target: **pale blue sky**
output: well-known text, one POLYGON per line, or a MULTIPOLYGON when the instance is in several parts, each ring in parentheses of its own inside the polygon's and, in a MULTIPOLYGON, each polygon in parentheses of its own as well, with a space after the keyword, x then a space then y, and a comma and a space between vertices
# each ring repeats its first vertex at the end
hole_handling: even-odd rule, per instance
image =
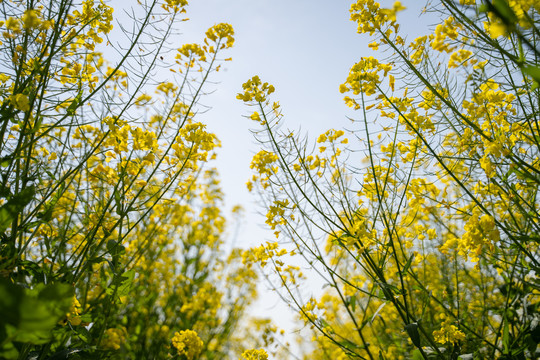
POLYGON ((261 236, 272 237, 271 232, 262 232, 259 225, 264 220, 250 215, 254 210, 254 196, 246 191, 245 184, 251 174, 249 167, 252 155, 259 149, 248 129, 258 124, 243 117, 249 112, 249 108, 235 98, 243 83, 254 75, 275 85, 276 91, 272 99, 281 103, 285 117, 286 126, 294 129, 300 126, 315 136, 329 128, 349 124, 346 115, 353 115, 343 103, 338 87, 345 79, 349 69, 355 61, 368 53, 367 40, 357 35, 355 24, 349 21, 350 0, 317 1, 299 0, 292 1, 278 0, 193 0, 187 9, 190 21, 182 24, 181 29, 187 42, 196 42, 202 39, 205 30, 216 23, 225 22, 232 24, 235 30, 236 44, 229 52, 234 61, 225 63, 225 69, 213 78, 220 82, 215 86, 216 92, 202 101, 213 109, 198 118, 208 124, 210 130, 216 133, 222 142, 217 164, 226 196, 227 208, 239 203, 245 207, 248 221, 239 237, 240 245, 251 246, 261 242, 261 236))
MULTIPOLYGON (((258 149, 249 130, 258 124, 243 117, 248 114, 249 108, 235 97, 244 82, 255 75, 277 87, 272 99, 281 103, 285 118, 285 127, 295 129, 300 126, 314 137, 327 129, 351 124, 346 116, 354 117, 355 113, 346 107, 338 90, 339 85, 345 81, 350 67, 362 57, 374 55, 367 45, 372 39, 356 34, 356 24, 349 20, 349 10, 352 0, 192 0, 187 8, 187 16, 191 20, 181 24, 182 42, 201 42, 208 27, 220 22, 228 22, 234 27, 236 41, 225 57, 231 56, 234 61, 225 63, 225 68, 212 79, 220 82, 214 88, 216 92, 203 100, 204 104, 213 107, 210 111, 199 116, 198 120, 207 123, 210 130, 217 134, 222 142, 222 147, 218 152, 217 166, 220 172, 228 208, 240 202, 249 214, 253 209, 251 203, 255 198, 246 191, 245 184, 251 174, 249 166, 252 156, 258 149)), ((406 10, 401 17, 411 24, 418 22, 418 10, 423 2, 404 1, 404 6, 415 6, 414 10, 406 10)), ((259 230, 258 225, 249 223, 240 239, 243 245, 252 245, 252 231, 259 230)), ((391 7, 392 1, 381 1, 391 7)))

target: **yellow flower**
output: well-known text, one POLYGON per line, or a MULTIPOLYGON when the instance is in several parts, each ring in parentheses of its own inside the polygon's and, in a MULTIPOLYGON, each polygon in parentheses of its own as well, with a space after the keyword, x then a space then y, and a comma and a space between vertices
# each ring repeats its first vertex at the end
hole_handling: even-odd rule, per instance
POLYGON ((20 93, 15 95, 11 96, 11 102, 15 108, 21 111, 26 111, 30 110, 29 101, 28 97, 25 95, 20 93))
POLYGON ((253 349, 251 350, 247 350, 242 353, 242 357, 240 360, 244 359, 247 360, 268 360, 268 356, 267 352, 263 349, 253 349))
POLYGON ((453 343, 465 340, 465 334, 459 330, 456 326, 452 325, 448 320, 443 323, 441 329, 437 330, 433 332, 434 340, 442 344, 453 343))
POLYGON ((146 94, 141 94, 135 101, 135 105, 140 106, 144 106, 148 104, 152 99, 152 98, 150 95, 146 94))
POLYGON ((179 332, 175 332, 172 341, 173 347, 177 349, 179 355, 185 355, 188 360, 194 359, 202 350, 203 346, 203 342, 195 331, 191 330, 184 330, 179 332))
POLYGON ((500 36, 504 35, 506 32, 506 26, 502 21, 498 19, 494 19, 494 21, 490 22, 484 22, 484 30, 494 39, 498 38, 500 36))
POLYGON ((491 161, 488 156, 483 156, 480 160, 480 165, 485 172, 488 177, 492 177, 495 173, 495 169, 492 162, 491 161))
POLYGON ((226 39, 225 44, 222 44, 220 48, 227 48, 231 47, 234 43, 234 31, 233 27, 229 24, 225 23, 221 23, 215 25, 209 29, 206 33, 207 38, 215 42, 219 40, 226 39))
POLYGON ((176 55, 176 59, 179 59, 183 57, 181 56, 191 59, 199 58, 197 59, 201 61, 206 61, 206 58, 205 53, 203 49, 200 45, 196 44, 186 44, 179 48, 178 50, 178 54, 176 55))
POLYGON ((165 10, 169 11, 171 10, 175 12, 182 11, 184 7, 188 5, 188 1, 186 0, 165 0, 166 4, 162 5, 165 10))
MULTIPOLYGON (((379 3, 378 3, 373 0, 358 0, 357 2, 352 4, 350 10, 351 16, 351 20, 357 22, 358 26, 358 33, 369 33, 372 35, 377 30, 381 30, 386 25, 391 25, 395 23, 397 13, 405 9, 405 8, 398 0, 394 3, 392 8, 381 8, 379 3)), ((390 34, 391 30, 389 28, 387 34, 390 34)))
POLYGON ((23 22, 23 27, 26 29, 30 29, 37 28, 40 24, 40 18, 38 17, 39 13, 35 10, 26 10, 22 18, 23 22))
POLYGON ((20 25, 21 25, 19 20, 15 18, 11 17, 10 17, 5 21, 5 25, 7 29, 12 31, 16 33, 20 31, 20 25))
POLYGON ((471 51, 463 49, 458 50, 458 51, 451 54, 448 65, 449 68, 456 68, 462 65, 465 66, 469 64, 472 56, 473 55, 471 51))
POLYGON ((120 329, 116 328, 110 328, 105 331, 104 336, 101 342, 101 346, 105 349, 112 350, 119 350, 122 344, 126 339, 126 332, 124 328, 120 329))
POLYGON ((450 16, 441 24, 437 25, 434 37, 431 43, 432 48, 437 51, 442 52, 450 53, 456 48, 453 46, 446 40, 456 40, 458 36, 458 30, 462 29, 462 24, 456 21, 454 17, 450 16))
POLYGON ((277 172, 277 167, 272 165, 278 161, 278 156, 270 151, 262 150, 254 156, 250 165, 250 169, 256 169, 257 172, 262 175, 271 175, 277 172))
POLYGON ((81 311, 81 305, 75 296, 74 296, 72 300, 72 303, 69 311, 67 315, 67 319, 70 323, 71 325, 76 326, 80 325, 81 323, 80 313, 81 311))
POLYGON ((261 79, 257 76, 255 76, 242 85, 244 92, 237 95, 237 99, 247 102, 254 100, 257 102, 262 102, 267 100, 267 96, 273 93, 275 90, 274 86, 266 82, 262 83, 261 79))

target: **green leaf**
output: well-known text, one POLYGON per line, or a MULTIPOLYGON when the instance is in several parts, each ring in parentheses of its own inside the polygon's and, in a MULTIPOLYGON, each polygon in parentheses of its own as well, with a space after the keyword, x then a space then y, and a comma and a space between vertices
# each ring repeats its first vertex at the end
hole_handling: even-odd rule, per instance
POLYGON ((18 325, 20 317, 19 312, 19 306, 24 296, 24 291, 22 287, 17 286, 7 279, 0 276, 0 327, 4 328, 3 327, 7 324, 18 325))
POLYGON ((329 326, 328 322, 325 319, 321 318, 319 320, 321 327, 325 328, 329 326))
POLYGON ((52 199, 43 206, 43 211, 41 211, 35 216, 45 222, 49 222, 52 218, 53 212, 54 212, 54 208, 61 196, 61 192, 59 190, 52 199))
POLYGON ((64 349, 58 352, 47 358, 47 360, 59 360, 74 359, 76 355, 72 357, 72 354, 75 354, 84 351, 83 349, 71 348, 67 348, 69 349, 64 349))
POLYGON ((402 273, 405 274, 406 274, 412 263, 412 259, 413 260, 415 256, 414 252, 409 258, 403 269, 402 273))
POLYGON ((17 328, 16 341, 34 344, 42 344, 47 342, 51 339, 53 329, 69 310, 72 302, 73 292, 72 287, 66 284, 57 283, 39 286, 32 290, 28 291, 19 306, 20 320, 17 328))
POLYGON ((110 263, 111 267, 116 274, 116 269, 120 260, 120 256, 125 253, 125 247, 121 245, 121 243, 111 239, 107 241, 107 250, 112 257, 112 261, 110 263))
POLYGON ((0 359, 13 360, 18 359, 19 357, 19 353, 12 342, 8 342, 1 345, 0 350, 0 359))
POLYGON ((529 67, 525 67, 522 69, 525 74, 530 76, 533 80, 537 82, 537 83, 540 82, 540 67, 536 66, 527 66, 529 67))
POLYGON ((8 228, 19 213, 31 202, 34 197, 35 193, 35 186, 29 186, 24 189, 19 193, 15 195, 5 204, 0 208, 0 232, 4 232, 8 228))
POLYGON ((121 283, 119 287, 118 286, 117 294, 119 297, 128 295, 133 284, 133 281, 136 274, 135 270, 129 270, 122 275, 121 279, 124 279, 121 283))
POLYGON ((43 117, 38 117, 34 125, 29 131, 29 133, 35 133, 40 129, 42 125, 43 117))
POLYGON ((114 280, 112 285, 106 289, 106 293, 109 295, 115 294, 116 298, 120 298, 120 297, 128 295, 132 287, 134 278, 136 274, 135 270, 129 270, 119 276, 115 276, 115 280, 114 280), (114 292, 116 287, 116 293, 114 292))
POLYGON ((504 353, 506 354, 508 353, 510 344, 509 343, 509 325, 507 320, 506 319, 506 315, 505 318, 503 321, 503 335, 502 337, 504 349, 504 353))
MULTIPOLYGON (((76 328, 77 335, 83 342, 88 343, 89 341, 92 337, 90 333, 85 327, 81 326, 80 326, 76 328)), ((83 322, 91 322, 89 321, 84 321, 83 319, 83 322)))
POLYGON ((516 15, 506 0, 493 0, 493 7, 495 8, 497 15, 499 15, 503 21, 504 22, 509 25, 514 25, 517 23, 518 19, 516 15))
POLYGON ((351 308, 352 312, 355 312, 356 306, 356 296, 351 296, 349 301, 351 308))
POLYGON ((412 354, 412 360, 424 360, 424 358, 419 350, 420 349, 414 349, 414 350, 412 354))
POLYGON ((83 323, 91 323, 92 321, 92 315, 89 313, 84 313, 80 315, 80 318, 83 323))
POLYGON ((124 214, 121 198, 119 191, 116 188, 114 191, 114 195, 116 207, 116 213, 121 216, 125 215, 124 214))
POLYGON ((383 302, 378 308, 371 318, 371 322, 370 320, 371 324, 377 316, 380 311, 384 308, 387 303, 388 302, 383 302))
POLYGON ((56 284, 40 285, 31 290, 25 289, 12 283, 6 279, 0 279, 0 316, 2 329, 7 329, 11 338, 15 341, 33 344, 42 344, 48 342, 52 335, 52 330, 67 313, 71 305, 73 294, 73 290, 71 286, 64 284, 56 284))
POLYGON ((384 288, 381 290, 385 290, 387 291, 383 291, 384 297, 387 300, 391 301, 392 299, 388 293, 388 292, 392 292, 395 294, 401 294, 402 292, 399 288, 391 284, 385 283, 378 283, 378 285, 382 288, 384 288))
POLYGON ((79 106, 81 102, 83 93, 83 91, 81 88, 75 98, 67 108, 66 111, 68 115, 74 115, 76 110, 79 106))
POLYGON ((412 323, 405 326, 405 330, 406 330, 411 340, 416 347, 420 347, 420 337, 418 329, 418 324, 416 323, 412 323))
POLYGON ((23 274, 29 276, 33 279, 34 282, 45 282, 45 278, 44 269, 40 264, 30 261, 26 260, 23 260, 19 262, 19 263, 22 269, 21 271, 20 269, 21 274, 23 274))
POLYGON ((54 284, 49 284, 39 291, 38 298, 41 301, 52 304, 55 303, 55 306, 60 307, 59 314, 64 315, 68 311, 71 306, 74 293, 73 288, 67 284, 59 283, 52 283, 54 284))
POLYGON ((35 298, 29 297, 25 297, 19 307, 21 317, 14 340, 19 342, 35 344, 43 344, 48 342, 52 336, 51 332, 60 319, 54 315, 46 304, 40 302, 35 298))
POLYGON ((528 344, 523 344, 517 348, 512 350, 511 353, 512 356, 518 358, 522 358, 518 355, 522 355, 527 348, 528 346, 528 344))

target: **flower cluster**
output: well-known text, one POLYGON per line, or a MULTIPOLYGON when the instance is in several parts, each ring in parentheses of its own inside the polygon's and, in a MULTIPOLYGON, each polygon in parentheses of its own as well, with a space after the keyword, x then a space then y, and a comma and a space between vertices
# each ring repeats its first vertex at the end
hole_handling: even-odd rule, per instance
POLYGON ((188 5, 188 1, 186 0, 165 0, 165 2, 162 6, 165 10, 174 12, 175 13, 184 11, 184 8, 188 5))
POLYGON ((74 295, 70 309, 67 315, 67 319, 71 325, 76 326, 80 325, 82 321, 80 316, 81 314, 81 309, 82 311, 81 305, 75 296, 74 295))
POLYGON ((242 353, 242 359, 245 360, 268 360, 268 356, 267 352, 263 349, 250 349, 252 350, 247 350, 242 353))
POLYGON ((352 4, 350 10, 351 16, 351 20, 358 24, 358 33, 368 33, 372 35, 377 31, 384 30, 388 37, 392 31, 388 26, 394 26, 396 21, 396 14, 406 8, 398 0, 394 3, 392 8, 381 8, 379 3, 378 3, 373 0, 359 0, 352 4))
POLYGON ((229 24, 225 23, 221 23, 215 25, 207 30, 206 35, 208 39, 212 41, 220 44, 220 49, 229 48, 233 46, 234 42, 234 31, 233 27, 229 24))
POLYGON ((379 73, 383 71, 383 77, 386 77, 389 71, 392 70, 392 65, 381 63, 373 57, 366 57, 368 58, 363 58, 350 69, 346 82, 340 86, 340 92, 343 93, 352 91, 355 96, 362 92, 369 96, 375 94, 381 81, 379 73))
POLYGON ((206 55, 203 48, 200 45, 196 44, 185 44, 180 48, 178 50, 178 54, 176 55, 176 59, 180 59, 184 57, 191 59, 196 58, 201 61, 206 61, 206 55))
POLYGON ((277 167, 269 167, 269 165, 274 164, 278 160, 278 156, 273 153, 265 151, 261 151, 253 157, 251 164, 249 168, 256 169, 259 174, 271 175, 277 171, 277 167))
POLYGON ((275 257, 280 257, 285 255, 288 253, 286 249, 280 248, 277 242, 267 242, 266 245, 262 245, 258 247, 245 251, 242 256, 243 258, 243 263, 250 266, 254 263, 258 263, 264 267, 268 261, 273 259, 275 257))
POLYGON ((172 339, 172 343, 173 347, 177 350, 179 355, 185 355, 188 360, 192 360, 196 358, 202 350, 203 346, 203 342, 195 331, 191 330, 183 330, 175 333, 172 339))
MULTIPOLYGON (((268 82, 263 83, 258 76, 254 76, 249 80, 242 85, 243 90, 244 88, 244 93, 240 93, 237 95, 237 99, 247 102, 255 101, 259 103, 264 103, 267 99, 268 95, 272 94, 275 90, 274 86, 267 83, 268 82)), ((260 120, 258 118, 254 120, 260 120)))
POLYGON ((454 325, 453 326, 452 322, 448 319, 443 322, 443 323, 440 329, 433 332, 434 340, 443 345, 447 343, 455 343, 466 340, 465 334, 461 331, 454 325))
POLYGON ((126 339, 126 332, 124 328, 110 328, 105 331, 103 338, 101 342, 101 346, 105 349, 110 350, 119 350, 126 339))

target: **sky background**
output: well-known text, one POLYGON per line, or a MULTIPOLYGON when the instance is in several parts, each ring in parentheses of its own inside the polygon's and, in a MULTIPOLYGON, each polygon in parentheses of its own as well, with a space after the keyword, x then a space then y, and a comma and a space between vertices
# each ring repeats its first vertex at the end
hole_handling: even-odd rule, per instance
MULTIPOLYGON (((245 184, 251 174, 249 167, 251 158, 259 149, 249 130, 258 124, 244 117, 251 111, 243 102, 236 99, 236 94, 241 91, 241 85, 254 75, 259 75, 263 82, 269 82, 277 88, 271 99, 280 102, 285 116, 285 126, 294 129, 299 127, 315 135, 329 128, 347 124, 346 114, 353 115, 344 104, 337 87, 346 79, 349 68, 368 51, 366 39, 356 35, 356 26, 349 19, 350 0, 317 1, 293 0, 286 1, 280 0, 193 0, 187 8, 189 21, 182 24, 182 41, 199 42, 203 39, 205 30, 218 22, 228 22, 234 26, 236 42, 224 57, 232 56, 233 61, 225 63, 223 68, 213 79, 219 81, 213 94, 203 99, 203 103, 212 107, 211 111, 199 116, 199 120, 207 123, 210 130, 217 134, 222 142, 217 165, 220 173, 228 207, 240 202, 249 214, 254 196, 248 193, 245 184)), ((248 234, 258 229, 258 224, 247 224, 239 239, 242 245, 253 245, 248 234)))
MULTIPOLYGON (((352 0, 191 0, 186 16, 191 20, 181 24, 181 43, 201 42, 207 29, 217 23, 224 22, 230 23, 235 30, 236 44, 223 57, 233 57, 213 79, 217 84, 213 86, 214 92, 202 100, 204 104, 210 106, 211 110, 199 116, 197 120, 208 124, 208 129, 216 134, 221 141, 223 147, 218 150, 218 159, 213 165, 218 168, 225 197, 225 211, 229 212, 234 205, 242 205, 245 210, 245 216, 235 240, 235 245, 246 248, 256 246, 267 240, 276 241, 272 231, 264 227, 264 216, 257 214, 261 210, 256 203, 256 196, 247 191, 245 184, 252 175, 249 165, 252 157, 260 149, 249 129, 256 128, 257 123, 245 118, 251 110, 235 97, 243 83, 255 75, 275 86, 276 91, 272 96, 272 101, 279 101, 283 111, 285 128, 298 129, 309 133, 311 140, 330 128, 340 128, 351 124, 347 117, 355 117, 354 112, 347 108, 338 89, 340 84, 345 81, 350 67, 362 57, 374 55, 367 45, 373 39, 356 33, 356 24, 349 20, 349 10, 352 0)), ((294 327, 293 313, 288 311, 277 297, 262 287, 260 296, 263 300, 258 302, 254 310, 255 315, 271 315, 279 326, 289 331, 294 327)), ((402 13, 398 19, 412 25, 413 33, 419 23, 419 10, 423 2, 402 1, 409 9, 402 13)), ((320 293, 320 285, 314 285, 313 293, 320 293)), ((391 6, 392 2, 381 1, 383 5, 391 6)))

